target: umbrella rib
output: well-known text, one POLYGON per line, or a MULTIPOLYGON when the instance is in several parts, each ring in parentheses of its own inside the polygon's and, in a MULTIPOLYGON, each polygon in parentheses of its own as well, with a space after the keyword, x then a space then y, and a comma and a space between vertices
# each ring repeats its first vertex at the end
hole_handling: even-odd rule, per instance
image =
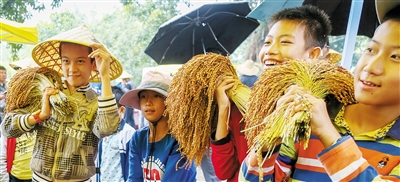
POLYGON ((207 24, 207 25, 209 28, 216 42, 224 49, 228 56, 230 55, 228 54, 230 54, 227 50, 219 41, 215 35, 212 29, 208 23, 207 24))
POLYGON ((164 52, 159 64, 161 64, 163 60, 165 57, 165 56, 172 44, 178 36, 178 35, 187 29, 191 27, 189 26, 188 26, 183 29, 179 31, 179 33, 174 36, 170 42, 168 46, 164 52))

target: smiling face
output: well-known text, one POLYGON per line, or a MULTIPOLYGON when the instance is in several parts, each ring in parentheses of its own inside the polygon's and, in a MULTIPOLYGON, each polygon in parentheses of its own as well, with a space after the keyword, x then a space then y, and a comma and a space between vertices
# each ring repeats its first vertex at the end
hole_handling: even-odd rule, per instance
POLYGON ((305 29, 304 25, 300 25, 297 21, 289 20, 283 20, 279 21, 272 26, 267 36, 266 36, 264 44, 259 54, 260 60, 264 67, 265 68, 279 64, 289 59, 306 59, 310 58, 310 51, 312 48, 306 50, 305 29))
POLYGON ((165 105, 164 100, 165 102, 165 97, 164 95, 154 91, 150 90, 144 90, 139 92, 139 96, 140 108, 144 116, 148 121, 153 122, 157 122, 163 115, 163 113, 165 109, 165 105))
POLYGON ((67 81, 69 85, 75 87, 84 86, 88 84, 91 73, 95 66, 95 63, 88 57, 89 53, 89 48, 86 46, 70 43, 61 43, 61 52, 62 68, 63 74, 67 81))
POLYGON ((400 26, 400 22, 392 21, 387 21, 380 26, 376 31, 366 50, 364 52, 358 62, 355 71, 354 79, 355 85, 355 97, 358 102, 369 105, 387 105, 385 106, 393 105, 399 107, 400 105, 400 32, 399 34, 400 26))

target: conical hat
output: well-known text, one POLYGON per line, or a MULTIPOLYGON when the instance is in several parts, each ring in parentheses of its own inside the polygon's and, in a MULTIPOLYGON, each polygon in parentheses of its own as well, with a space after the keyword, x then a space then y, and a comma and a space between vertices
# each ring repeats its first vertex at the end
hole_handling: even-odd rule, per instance
MULTIPOLYGON (((57 35, 47 40, 36 45, 32 51, 32 56, 35 62, 42 67, 47 67, 59 72, 62 77, 61 58, 59 52, 60 48, 59 47, 61 42, 67 42, 87 46, 94 43, 102 43, 96 39, 93 34, 86 25, 83 25, 57 35)), ((111 53, 110 72, 110 76, 111 80, 118 78, 122 72, 122 66, 118 60, 111 53)), ((97 70, 93 70, 89 82, 99 82, 101 81, 99 73, 97 70)), ((104 48, 106 46, 103 44, 104 48)))
POLYGON ((238 72, 241 74, 250 76, 257 75, 259 71, 259 68, 258 67, 254 65, 254 61, 252 60, 246 60, 245 62, 237 67, 238 72))

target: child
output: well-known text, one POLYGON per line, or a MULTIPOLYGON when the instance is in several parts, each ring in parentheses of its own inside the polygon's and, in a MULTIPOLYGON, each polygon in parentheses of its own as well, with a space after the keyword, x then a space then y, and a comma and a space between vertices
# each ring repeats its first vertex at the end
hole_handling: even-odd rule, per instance
POLYGON ((154 71, 150 71, 144 75, 142 82, 137 88, 126 93, 121 99, 120 103, 142 111, 145 118, 149 121, 149 125, 138 130, 134 134, 130 142, 129 161, 129 174, 128 181, 196 181, 196 168, 193 162, 189 164, 185 157, 181 155, 177 149, 179 148, 178 143, 174 137, 169 133, 168 122, 168 115, 164 114, 165 106, 164 102, 167 95, 167 91, 172 80, 170 76, 154 71))
MULTIPOLYGON (((288 59, 305 59, 309 60, 318 58, 321 54, 321 50, 325 45, 332 28, 328 17, 324 12, 313 6, 300 6, 283 10, 274 15, 269 22, 270 29, 263 46, 259 54, 260 60, 266 70, 269 67, 283 62, 288 59)), ((212 134, 212 140, 211 144, 212 150, 212 160, 216 174, 221 180, 227 179, 229 181, 238 181, 238 174, 241 163, 244 159, 248 150, 247 142, 243 134, 239 131, 245 127, 239 122, 242 118, 242 116, 234 104, 230 104, 226 91, 233 87, 235 81, 232 77, 226 76, 220 83, 215 92, 215 96, 218 104, 218 123, 216 132, 212 134), (226 125, 229 118, 229 126, 226 125)))
POLYGON ((127 152, 129 152, 129 142, 132 136, 135 131, 135 129, 124 120, 125 106, 119 104, 119 99, 123 96, 125 92, 120 88, 116 86, 112 86, 112 92, 115 96, 118 108, 118 112, 121 120, 118 132, 102 139, 99 144, 99 154, 97 158, 97 165, 99 168, 96 180, 99 182, 116 181, 126 181, 128 176, 129 169, 129 165, 127 152), (121 162, 115 162, 119 160, 121 162))
MULTIPOLYGON (((262 168, 264 172, 263 181, 275 180, 280 181, 291 179, 301 181, 400 181, 400 175, 400 108, 400 76, 399 72, 400 64, 400 5, 388 12, 383 23, 378 27, 368 47, 360 58, 355 69, 354 82, 355 97, 358 103, 345 106, 339 104, 326 106, 325 101, 314 97, 305 89, 297 86, 292 86, 278 102, 277 107, 282 103, 291 102, 300 94, 309 101, 312 107, 311 128, 312 135, 305 151, 298 142, 280 145, 280 151, 276 151, 270 158, 264 160, 262 168)), ((252 151, 242 165, 243 178, 250 181, 259 180, 257 157, 252 151)), ((298 110, 302 110, 305 106, 297 105, 298 110)), ((378 11, 380 5, 378 1, 378 11)))
POLYGON ((55 70, 64 76, 64 89, 60 90, 50 86, 43 89, 41 110, 33 112, 25 108, 16 109, 7 113, 1 126, 2 134, 9 138, 18 137, 27 132, 37 131, 31 162, 31 168, 33 172, 32 181, 53 181, 57 180, 72 181, 88 181, 95 173, 94 159, 96 155, 99 138, 107 136, 117 131, 119 124, 119 117, 115 99, 111 91, 110 80, 118 77, 122 71, 122 66, 108 51, 103 45, 98 42, 90 30, 85 26, 81 26, 53 37, 35 46, 32 53, 34 60, 42 67, 47 67, 55 70), (52 109, 49 100, 50 96, 63 91, 69 100, 77 103, 76 112, 55 118, 52 114, 52 109), (89 86, 89 81, 101 81, 102 85, 102 93, 99 98, 89 86))

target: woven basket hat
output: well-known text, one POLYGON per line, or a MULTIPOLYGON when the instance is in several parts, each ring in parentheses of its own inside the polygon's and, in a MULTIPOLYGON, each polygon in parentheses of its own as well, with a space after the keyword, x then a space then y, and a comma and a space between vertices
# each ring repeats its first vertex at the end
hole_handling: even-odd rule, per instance
MULTIPOLYGON (((83 25, 70 30, 57 35, 49 39, 38 44, 33 48, 32 52, 32 56, 35 62, 42 67, 47 67, 52 69, 58 72, 62 76, 61 60, 60 51, 59 47, 61 42, 75 43, 76 44, 87 46, 94 43, 102 43, 96 39, 93 34, 86 25, 83 25)), ((110 69, 110 76, 111 80, 118 78, 122 73, 122 66, 118 60, 111 54, 110 69)), ((90 77, 89 82, 100 82, 101 80, 98 70, 93 70, 90 77)))

